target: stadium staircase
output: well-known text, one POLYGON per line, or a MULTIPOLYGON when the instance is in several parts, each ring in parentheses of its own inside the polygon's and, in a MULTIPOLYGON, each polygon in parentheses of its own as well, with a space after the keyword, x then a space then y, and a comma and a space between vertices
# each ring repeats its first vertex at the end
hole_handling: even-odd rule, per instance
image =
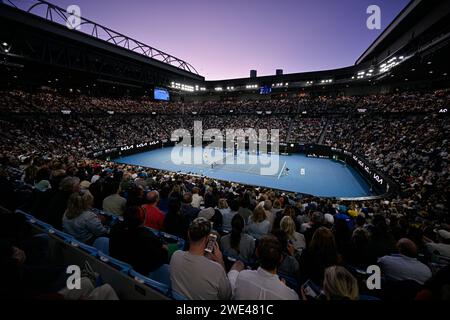
POLYGON ((288 131, 286 137, 286 142, 290 142, 291 140, 291 136, 293 121, 291 116, 289 119, 290 123, 289 121, 289 126, 288 131))
POLYGON ((322 129, 321 133, 317 142, 318 145, 322 144, 325 138, 329 122, 328 119, 322 129))

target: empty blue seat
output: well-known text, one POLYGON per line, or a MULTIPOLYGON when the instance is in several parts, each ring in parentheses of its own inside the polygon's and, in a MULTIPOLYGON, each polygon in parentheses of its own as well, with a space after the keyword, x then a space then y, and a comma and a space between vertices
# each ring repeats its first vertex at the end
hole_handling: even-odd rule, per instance
POLYGON ((132 269, 132 266, 126 263, 112 257, 96 249, 98 253, 98 256, 102 262, 106 263, 109 265, 122 272, 127 273, 132 269))
POLYGON ((109 238, 105 237, 99 237, 94 241, 93 246, 101 252, 107 255, 109 255, 109 238))
POLYGON ((165 284, 159 282, 143 275, 132 269, 132 270, 129 271, 129 275, 135 279, 135 280, 148 286, 164 294, 165 295, 170 296, 170 287, 165 284))
POLYGON ((166 285, 171 288, 170 271, 168 263, 161 266, 161 267, 154 271, 149 274, 149 278, 166 285))

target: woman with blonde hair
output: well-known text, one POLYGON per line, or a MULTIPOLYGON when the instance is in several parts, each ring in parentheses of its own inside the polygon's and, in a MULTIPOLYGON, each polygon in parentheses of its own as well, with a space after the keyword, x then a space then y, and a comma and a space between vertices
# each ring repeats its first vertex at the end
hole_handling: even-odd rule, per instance
POLYGON ((261 206, 257 206, 254 210, 251 216, 249 217, 248 222, 247 233, 252 236, 256 239, 260 239, 263 236, 268 234, 270 229, 270 222, 267 218, 266 213, 263 207, 261 206))
POLYGON ((296 226, 294 220, 289 216, 285 216, 281 219, 280 226, 281 230, 285 233, 289 242, 294 248, 297 252, 301 253, 301 252, 306 246, 305 237, 301 234, 296 231, 296 226))
POLYGON ((222 225, 223 231, 228 232, 230 232, 232 228, 231 227, 231 221, 233 217, 238 212, 232 212, 231 208, 230 208, 226 199, 224 198, 220 198, 222 199, 219 199, 217 208, 220 212, 222 216, 222 225))
POLYGON ((90 210, 94 201, 92 194, 88 191, 81 194, 79 193, 73 193, 69 198, 66 210, 63 217, 63 230, 74 237, 78 240, 89 244, 93 243, 97 237, 108 235, 109 231, 102 223, 96 214, 91 211, 90 210))
POLYGON ((359 294, 358 284, 357 281, 350 272, 347 271, 344 267, 338 266, 331 266, 326 269, 324 275, 323 290, 327 300, 358 300, 359 294))

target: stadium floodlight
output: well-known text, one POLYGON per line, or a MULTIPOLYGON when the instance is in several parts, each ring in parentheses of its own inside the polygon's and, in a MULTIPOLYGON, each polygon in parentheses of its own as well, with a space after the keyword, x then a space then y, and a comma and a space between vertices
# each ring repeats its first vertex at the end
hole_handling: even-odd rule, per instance
POLYGON ((221 87, 217 87, 216 86, 215 91, 223 91, 223 88, 221 87))
POLYGON ((371 73, 375 70, 371 69, 367 72, 371 73))
POLYGON ((404 56, 400 56, 399 59, 402 60, 404 59, 404 56))
POLYGON ((428 66, 429 65, 433 63, 430 61, 427 62, 428 66))
POLYGON ((8 47, 8 43, 7 42, 3 42, 2 45, 6 47, 7 45, 8 47))

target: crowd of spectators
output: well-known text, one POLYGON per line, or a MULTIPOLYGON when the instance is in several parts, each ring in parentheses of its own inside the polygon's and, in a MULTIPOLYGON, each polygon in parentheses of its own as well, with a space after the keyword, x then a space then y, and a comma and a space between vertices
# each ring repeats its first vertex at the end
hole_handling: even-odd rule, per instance
MULTIPOLYGON (((214 116, 142 115, 49 115, 60 107, 60 97, 42 93, 29 96, 20 92, 10 92, 1 109, 19 114, 1 118, 0 190, 2 197, 0 205, 12 210, 19 207, 88 244, 100 237, 108 237, 111 255, 130 264, 141 273, 169 272, 172 289, 190 299, 306 299, 351 300, 370 298, 449 299, 450 222, 448 212, 449 178, 448 139, 450 127, 447 119, 433 115, 408 115, 402 118, 378 116, 303 118, 280 115, 224 115, 219 112, 214 116), (282 140, 305 140, 316 143, 324 132, 324 144, 340 147, 359 153, 401 184, 401 192, 385 199, 360 202, 321 198, 260 188, 195 176, 161 171, 89 159, 88 152, 114 146, 156 139, 169 139, 172 130, 179 128, 191 129, 194 120, 203 120, 204 128, 283 128, 282 140), (173 253, 148 228, 164 231, 184 239, 188 244, 186 250, 173 253), (377 265, 381 268, 382 290, 369 290, 365 282, 367 266, 377 265), (95 208, 124 218, 122 223, 112 227, 95 213, 95 208), (211 235, 218 237, 211 252, 205 254, 211 235), (37 111, 43 114, 30 116, 25 113, 37 111), (24 96, 32 102, 24 106, 24 96)), ((367 106, 382 112, 405 112, 401 99, 418 111, 414 98, 399 94, 377 100, 373 97, 341 98, 332 103, 326 98, 309 99, 303 98, 290 102, 290 109, 315 101, 322 108, 343 109, 346 105, 367 106)), ((2 268, 13 273, 21 268, 29 251, 24 239, 14 239, 10 220, 1 224, 2 268)), ((118 114, 126 100, 92 99, 73 110, 103 110, 103 106, 117 105, 118 114)), ((446 100, 446 91, 416 96, 419 101, 426 101, 425 110, 437 108, 446 100)), ((202 108, 214 112, 210 105, 204 104, 202 108)), ((113 294, 106 288, 107 295, 113 294)))

